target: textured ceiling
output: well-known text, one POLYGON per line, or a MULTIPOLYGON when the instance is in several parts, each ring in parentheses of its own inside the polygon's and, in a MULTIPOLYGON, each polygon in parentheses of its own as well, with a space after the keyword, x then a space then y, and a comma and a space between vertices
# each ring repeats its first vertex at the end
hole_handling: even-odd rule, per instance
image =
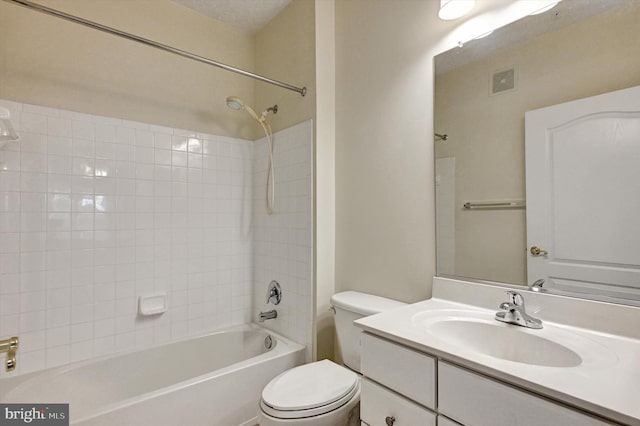
POLYGON ((291 0, 171 0, 174 2, 210 17, 233 25, 251 33, 253 33, 259 30, 289 4, 291 0))

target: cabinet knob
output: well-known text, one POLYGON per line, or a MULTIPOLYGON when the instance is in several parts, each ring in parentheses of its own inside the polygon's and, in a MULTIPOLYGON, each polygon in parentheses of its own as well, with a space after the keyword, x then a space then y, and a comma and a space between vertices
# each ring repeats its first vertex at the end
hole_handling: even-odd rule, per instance
POLYGON ((395 422, 395 417, 391 416, 387 416, 385 419, 386 425, 389 426, 393 426, 395 422))

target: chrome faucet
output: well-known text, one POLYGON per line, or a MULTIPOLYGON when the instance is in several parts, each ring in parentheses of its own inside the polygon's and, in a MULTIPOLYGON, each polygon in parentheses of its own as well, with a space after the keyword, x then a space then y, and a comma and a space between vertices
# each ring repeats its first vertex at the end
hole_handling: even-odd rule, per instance
POLYGON ((19 342, 18 337, 13 337, 4 340, 0 340, 0 353, 6 353, 6 371, 10 372, 11 371, 15 370, 16 364, 16 352, 18 348, 19 342))
POLYGON ((500 304, 500 311, 495 314, 495 319, 499 321, 534 329, 542 329, 542 321, 527 314, 525 308, 524 299, 520 293, 513 291, 506 291, 509 300, 500 304))
POLYGON ((537 279, 533 284, 529 285, 528 289, 531 291, 538 292, 547 292, 547 288, 543 288, 545 281, 545 279, 537 279))
POLYGON ((260 312, 259 317, 259 322, 264 322, 264 321, 269 319, 273 319, 277 318, 277 312, 275 309, 265 312, 260 312))

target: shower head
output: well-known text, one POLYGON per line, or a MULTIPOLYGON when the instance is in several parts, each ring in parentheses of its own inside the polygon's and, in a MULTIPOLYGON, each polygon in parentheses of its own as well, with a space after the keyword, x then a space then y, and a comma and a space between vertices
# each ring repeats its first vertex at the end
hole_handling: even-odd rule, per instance
POLYGON ((266 109, 258 116, 255 111, 239 98, 235 96, 230 96, 226 98, 226 103, 229 108, 236 110, 245 110, 258 122, 264 131, 267 141, 269 157, 269 163, 267 175, 266 190, 266 208, 267 214, 272 214, 275 200, 275 180, 273 162, 273 135, 271 127, 266 118, 267 114, 270 113, 276 114, 278 111, 278 106, 274 105, 266 109))
POLYGON ((230 96, 226 98, 226 103, 229 108, 236 110, 245 110, 255 119, 260 122, 266 122, 266 115, 270 112, 276 114, 278 111, 278 107, 279 106, 275 105, 266 109, 258 116, 254 110, 250 107, 241 99, 235 96, 230 96))
POLYGON ((265 119, 263 115, 263 117, 259 117, 252 108, 245 104, 245 102, 239 98, 234 96, 230 96, 226 98, 226 103, 229 108, 236 110, 245 110, 255 119, 260 122, 265 119))
POLYGON ((244 102, 240 99, 234 96, 230 96, 226 98, 226 103, 229 108, 236 110, 240 110, 245 108, 245 106, 244 102))

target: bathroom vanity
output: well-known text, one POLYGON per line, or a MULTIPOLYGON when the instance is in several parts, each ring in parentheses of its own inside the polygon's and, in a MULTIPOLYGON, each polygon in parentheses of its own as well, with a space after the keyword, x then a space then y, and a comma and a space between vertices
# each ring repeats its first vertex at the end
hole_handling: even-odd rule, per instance
POLYGON ((389 425, 488 426, 515 425, 535 426, 546 425, 580 426, 589 425, 640 425, 640 341, 637 329, 640 309, 522 291, 529 313, 543 320, 543 329, 537 330, 499 322, 493 318, 509 287, 472 284, 450 279, 435 278, 434 298, 392 311, 358 320, 356 324, 364 330, 362 337, 362 367, 361 420, 368 426, 389 425))

